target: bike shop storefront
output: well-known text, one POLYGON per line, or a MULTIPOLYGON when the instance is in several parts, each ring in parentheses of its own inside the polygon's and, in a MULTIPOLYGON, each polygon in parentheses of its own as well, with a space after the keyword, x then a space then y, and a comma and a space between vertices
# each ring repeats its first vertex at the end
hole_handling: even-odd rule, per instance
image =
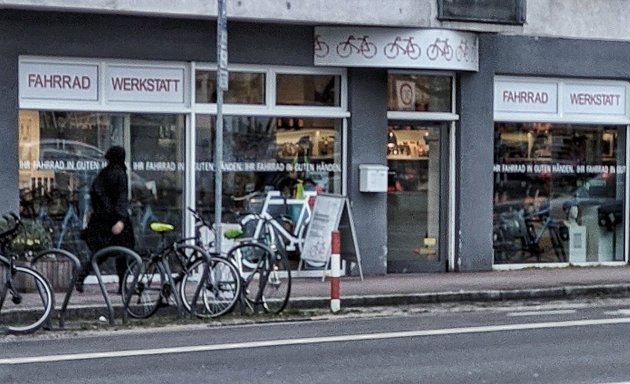
MULTIPOLYGON (((475 34, 447 30, 362 28, 358 27, 318 27, 315 31, 315 65, 346 67, 366 67, 386 71, 386 91, 386 123, 373 128, 351 126, 353 134, 374 133, 375 141, 383 145, 378 149, 388 167, 388 182, 386 193, 387 273, 445 271, 448 264, 453 267, 454 201, 454 134, 459 117, 456 111, 457 71, 478 71, 478 42, 475 34)), ((358 108, 352 113, 364 113, 358 108)), ((372 93, 378 87, 371 87, 372 93)))
POLYGON ((495 268, 510 268, 516 265, 576 264, 580 265, 601 264, 625 264, 626 235, 628 224, 625 218, 627 195, 627 127, 630 120, 628 105, 629 83, 620 81, 497 76, 494 80, 494 178, 493 243, 495 268))
MULTIPOLYGON (((114 144, 126 148, 130 190, 131 213, 139 251, 154 246, 159 238, 148 228, 151 221, 166 221, 175 225, 174 236, 192 232, 192 222, 184 221, 186 207, 195 207, 210 215, 214 205, 214 136, 216 110, 216 65, 210 64, 22 56, 19 60, 19 181, 21 214, 32 223, 32 235, 41 248, 54 247, 67 249, 85 261, 90 255, 79 235, 90 213, 89 191, 93 178, 105 164, 103 154, 114 144)), ((298 181, 302 183, 302 189, 342 194, 342 158, 345 118, 347 117, 345 71, 340 69, 257 66, 230 66, 230 89, 225 93, 224 118, 224 208, 230 212, 248 209, 230 198, 256 191, 280 190, 288 198, 294 197, 298 181)), ((294 213, 292 207, 281 206, 289 214, 294 213)))

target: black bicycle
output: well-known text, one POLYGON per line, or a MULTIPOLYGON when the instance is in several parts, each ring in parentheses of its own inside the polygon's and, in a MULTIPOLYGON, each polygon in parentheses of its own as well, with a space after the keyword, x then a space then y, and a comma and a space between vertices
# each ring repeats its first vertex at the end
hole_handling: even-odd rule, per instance
MULTIPOLYGON (((128 311, 129 315, 135 318, 148 318, 160 308, 174 302, 180 312, 183 308, 198 318, 217 317, 229 312, 234 306, 240 294, 240 279, 237 269, 227 260, 210 255, 199 246, 187 243, 183 240, 167 243, 165 235, 172 232, 175 228, 171 224, 155 222, 149 226, 152 231, 160 235, 160 243, 155 251, 150 251, 144 254, 138 281, 132 293, 128 311)), ((123 298, 133 282, 133 272, 138 266, 134 262, 128 266, 124 279, 123 298)))
POLYGON ((0 275, 0 330, 13 334, 24 334, 31 333, 41 328, 48 322, 54 308, 54 297, 52 289, 46 278, 33 268, 23 265, 17 265, 17 255, 8 255, 7 250, 9 244, 18 233, 21 226, 21 219, 13 213, 2 217, 10 227, 0 234, 0 275))
MULTIPOLYGON (((278 250, 273 246, 275 240, 266 239, 271 246, 264 243, 265 235, 262 239, 242 238, 243 231, 225 232, 224 236, 239 242, 227 252, 226 258, 235 264, 240 274, 242 289, 240 297, 246 306, 256 313, 261 309, 265 312, 278 314, 286 308, 289 300, 291 289, 291 274, 289 262, 285 252, 278 250)), ((215 234, 212 224, 205 220, 201 214, 189 208, 196 222, 196 241, 201 246, 213 249, 213 243, 205 243, 200 234, 204 231, 215 234)))
POLYGON ((568 229, 564 223, 551 217, 551 211, 549 202, 544 202, 539 205, 533 205, 528 207, 496 214, 493 233, 495 256, 497 262, 504 262, 525 261, 533 256, 537 262, 543 261, 543 257, 547 255, 548 245, 552 249, 557 262, 566 262, 567 258, 564 244, 569 238, 568 229), (546 248, 543 243, 548 244, 546 248))

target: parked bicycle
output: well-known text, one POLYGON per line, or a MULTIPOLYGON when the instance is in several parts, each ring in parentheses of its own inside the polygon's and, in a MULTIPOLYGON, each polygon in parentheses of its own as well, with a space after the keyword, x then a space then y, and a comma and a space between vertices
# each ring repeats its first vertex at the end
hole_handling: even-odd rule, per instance
POLYGON ((260 207, 249 205, 246 213, 240 219, 239 223, 244 229, 248 236, 260 240, 273 240, 273 242, 267 242, 266 245, 274 245, 287 252, 301 252, 305 236, 311 216, 311 209, 307 200, 315 196, 315 192, 305 192, 304 199, 288 199, 281 195, 279 191, 270 191, 266 193, 256 192, 240 197, 236 197, 232 199, 250 202, 256 200, 261 202, 260 207), (296 209, 293 215, 289 215, 287 211, 293 205, 296 209), (281 213, 274 212, 274 207, 281 207, 281 213))
MULTIPOLYGON (((243 231, 228 231, 224 234, 227 238, 236 240, 237 244, 228 250, 226 258, 235 264, 240 274, 242 292, 240 296, 243 303, 254 313, 261 309, 265 312, 277 314, 285 309, 289 300, 291 288, 291 273, 288 258, 284 252, 279 252, 253 238, 243 237, 243 231)), ((215 232, 211 223, 205 220, 199 212, 189 208, 196 222, 197 243, 213 250, 213 244, 206 244, 200 234, 206 231, 212 232, 211 243, 213 240, 215 232)))
POLYGON ((8 245, 17 234, 21 226, 21 220, 16 214, 4 215, 3 219, 10 227, 0 234, 0 269, 2 273, 0 277, 0 330, 13 334, 24 334, 31 333, 43 327, 48 321, 54 308, 54 296, 49 283, 38 271, 28 266, 17 264, 17 255, 8 255, 7 250, 8 245))
MULTIPOLYGON (((165 236, 174 231, 174 226, 166 223, 155 222, 150 224, 150 229, 160 235, 160 243, 156 249, 145 254, 143 260, 138 281, 132 293, 128 311, 129 315, 135 318, 148 318, 163 306, 167 306, 173 301, 180 312, 184 308, 198 318, 215 317, 228 313, 234 306, 239 297, 240 287, 240 278, 237 270, 231 263, 224 259, 210 255, 201 248, 183 241, 167 242, 165 236)), ((123 290, 123 298, 133 282, 133 272, 138 266, 133 262, 127 269, 124 279, 123 290)))
POLYGON ((495 259, 499 262, 525 261, 533 256, 537 262, 541 262, 548 249, 542 244, 548 242, 558 262, 566 262, 567 260, 564 244, 569 238, 568 229, 564 223, 551 217, 551 211, 549 202, 543 202, 542 204, 500 213, 495 218, 493 235, 494 241, 495 259))

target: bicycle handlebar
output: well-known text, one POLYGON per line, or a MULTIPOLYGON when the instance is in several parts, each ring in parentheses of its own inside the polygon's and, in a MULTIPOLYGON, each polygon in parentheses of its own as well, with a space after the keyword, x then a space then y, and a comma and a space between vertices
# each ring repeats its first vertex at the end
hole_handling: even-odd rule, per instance
POLYGON ((231 198, 234 201, 243 201, 248 200, 252 198, 266 195, 262 192, 258 191, 253 191, 253 192, 246 194, 242 196, 236 196, 232 195, 231 198))

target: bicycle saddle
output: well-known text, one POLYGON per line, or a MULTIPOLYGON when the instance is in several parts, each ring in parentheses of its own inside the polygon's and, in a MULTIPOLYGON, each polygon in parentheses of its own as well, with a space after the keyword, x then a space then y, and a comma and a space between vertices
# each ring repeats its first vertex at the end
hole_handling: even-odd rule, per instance
POLYGON ((174 226, 170 224, 166 223, 158 222, 154 222, 150 224, 150 228, 153 232, 160 233, 170 232, 174 230, 174 226))

